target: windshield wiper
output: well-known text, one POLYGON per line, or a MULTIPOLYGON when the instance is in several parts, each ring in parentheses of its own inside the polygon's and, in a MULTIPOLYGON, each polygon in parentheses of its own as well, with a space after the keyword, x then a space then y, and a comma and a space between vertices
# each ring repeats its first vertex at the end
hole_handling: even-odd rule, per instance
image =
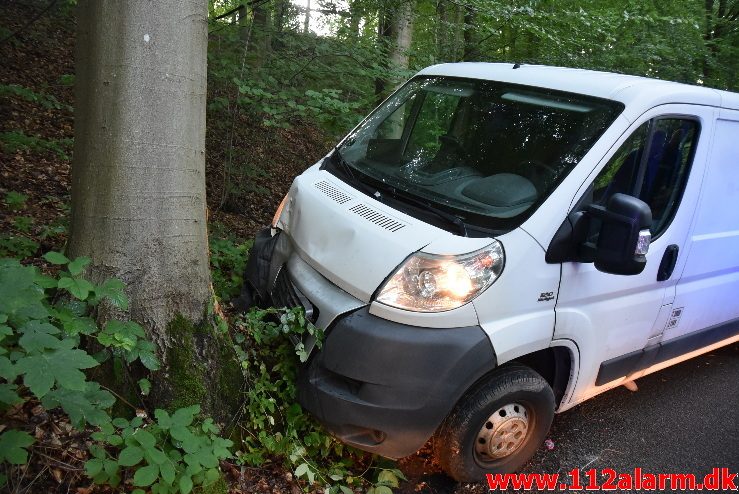
POLYGON ((463 236, 468 236, 466 225, 459 217, 441 210, 422 200, 416 198, 408 194, 400 194, 395 187, 381 182, 376 182, 382 186, 375 185, 371 187, 355 176, 353 168, 340 153, 338 146, 334 150, 334 155, 345 173, 351 180, 356 185, 366 193, 382 203, 382 196, 380 189, 384 190, 397 200, 407 202, 416 205, 453 225, 459 232, 463 236))
POLYGON ((458 229, 459 233, 463 236, 468 236, 466 225, 460 218, 455 215, 448 213, 433 206, 427 202, 416 198, 408 194, 399 194, 396 188, 389 185, 383 184, 383 185, 387 191, 398 200, 405 201, 420 207, 453 225, 458 229))

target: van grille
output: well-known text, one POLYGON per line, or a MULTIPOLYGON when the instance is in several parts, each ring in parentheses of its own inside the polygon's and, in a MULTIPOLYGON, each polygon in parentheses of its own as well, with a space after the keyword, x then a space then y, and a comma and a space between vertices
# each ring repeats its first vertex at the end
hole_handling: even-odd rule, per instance
POLYGON ((314 183, 314 186, 318 189, 331 199, 340 204, 344 204, 352 200, 352 196, 349 195, 338 189, 328 182, 324 180, 314 183))
POLYGON ((349 208, 350 211, 383 228, 392 232, 395 232, 403 228, 405 225, 363 204, 359 204, 349 208))

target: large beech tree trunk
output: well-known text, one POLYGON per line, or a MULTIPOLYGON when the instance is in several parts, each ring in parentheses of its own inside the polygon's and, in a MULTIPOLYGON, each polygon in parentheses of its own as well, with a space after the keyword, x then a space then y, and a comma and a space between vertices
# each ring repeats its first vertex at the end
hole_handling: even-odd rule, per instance
MULTIPOLYGON (((225 336, 215 333, 205 313, 212 298, 208 258, 205 185, 205 145, 207 0, 80 0, 76 60, 75 150, 72 171, 72 216, 68 252, 70 256, 89 256, 92 260, 87 276, 96 281, 115 276, 125 282, 130 304, 127 315, 100 308, 99 319, 129 317, 142 325, 158 348, 163 368, 152 375, 151 404, 173 408, 199 402, 205 410, 223 418, 232 410, 224 401, 229 386, 240 388, 239 374, 232 369, 231 348, 225 336)), ((119 385, 130 392, 138 369, 130 369, 130 375, 119 385)))

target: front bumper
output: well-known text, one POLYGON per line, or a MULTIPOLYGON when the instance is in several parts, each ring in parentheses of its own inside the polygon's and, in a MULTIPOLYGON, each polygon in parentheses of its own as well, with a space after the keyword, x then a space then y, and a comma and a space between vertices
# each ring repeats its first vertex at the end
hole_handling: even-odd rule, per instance
POLYGON ((283 240, 263 237, 261 241, 255 243, 247 269, 245 286, 260 298, 263 305, 275 304, 280 306, 287 300, 302 304, 319 315, 332 314, 321 351, 314 351, 300 372, 298 386, 300 404, 317 418, 334 435, 343 442, 367 451, 393 458, 406 456, 418 450, 435 431, 465 391, 496 366, 496 357, 488 337, 479 326, 443 329, 431 329, 396 323, 371 315, 366 304, 350 307, 346 292, 339 296, 336 286, 323 286, 315 280, 308 280, 310 273, 293 254, 286 254, 283 240), (286 297, 284 292, 297 293, 298 297, 286 297), (332 305, 342 306, 342 310, 336 310, 332 305))
POLYGON ((367 451, 393 458, 406 456, 418 450, 434 432, 465 391, 484 375, 495 367, 495 356, 488 337, 479 327, 432 329, 409 326, 385 320, 371 315, 366 307, 338 320, 329 333, 322 348, 301 371, 299 379, 299 402, 322 422, 341 441, 367 451))

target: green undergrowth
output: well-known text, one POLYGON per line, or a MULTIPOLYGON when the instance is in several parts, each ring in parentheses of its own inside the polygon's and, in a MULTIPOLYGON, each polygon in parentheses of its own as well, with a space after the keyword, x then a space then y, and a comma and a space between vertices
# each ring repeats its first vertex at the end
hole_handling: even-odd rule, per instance
MULTIPOLYGON (((236 351, 246 377, 244 388, 245 400, 239 424, 241 443, 236 453, 237 462, 250 466, 260 466, 272 462, 280 463, 307 486, 321 486, 328 494, 353 492, 358 489, 373 494, 388 494, 404 477, 392 462, 375 457, 346 446, 326 433, 316 421, 305 412, 297 402, 297 377, 300 365, 308 360, 310 348, 315 345, 314 351, 320 351, 324 337, 323 330, 314 326, 306 317, 302 308, 252 309, 248 314, 236 316, 232 323, 236 351)), ((239 292, 250 243, 222 236, 215 238, 211 235, 211 262, 216 293, 225 288, 220 294, 225 298, 239 292)))
MULTIPOLYGON (((311 346, 320 351, 324 332, 306 319, 302 309, 277 308, 256 310, 224 320, 210 310, 207 316, 217 323, 210 329, 223 336, 224 345, 215 348, 224 361, 237 355, 235 369, 224 366, 214 378, 220 393, 229 392, 238 396, 242 404, 225 438, 216 422, 202 413, 199 405, 209 393, 209 385, 184 372, 166 376, 182 391, 171 407, 134 415, 128 404, 102 384, 108 372, 115 374, 134 364, 150 373, 137 382, 139 401, 145 402, 162 365, 142 326, 130 320, 111 320, 100 326, 95 319, 97 306, 108 303, 123 312, 129 307, 123 283, 113 278, 94 284, 84 277, 90 258, 69 259, 60 252, 48 252, 32 266, 20 263, 21 255, 0 259, 0 413, 29 401, 38 402, 48 410, 61 409, 74 428, 92 433, 84 472, 94 483, 136 494, 161 494, 199 492, 228 492, 219 464, 224 460, 247 466, 277 465, 291 473, 304 491, 322 490, 330 494, 357 492, 388 494, 405 477, 392 463, 349 448, 328 435, 298 404, 296 381, 300 365, 307 360, 311 346)), ((217 297, 224 299, 237 295, 251 242, 224 237, 211 238, 211 260, 217 297)), ((32 457, 37 441, 26 424, 13 422, 0 432, 0 472, 16 476, 32 457)), ((175 369, 178 357, 191 363, 196 349, 186 347, 199 328, 178 317, 168 328, 183 344, 169 351, 165 367, 175 369)), ((4 197, 7 208, 22 218, 26 197, 12 192, 4 197)))
MULTIPOLYGON (((60 268, 57 276, 43 275, 37 267, 23 265, 16 259, 0 259, 0 407, 6 409, 29 400, 38 400, 48 411, 60 407, 77 430, 91 429, 93 442, 89 447, 90 458, 85 462, 85 473, 96 483, 116 487, 127 481, 133 488, 132 493, 143 494, 148 491, 154 494, 189 493, 196 486, 215 485, 220 478, 219 461, 231 457, 232 442, 221 437, 212 419, 202 416, 198 405, 178 408, 171 413, 157 408, 151 417, 138 415, 131 420, 109 414, 117 399, 109 390, 89 378, 87 371, 109 360, 122 365, 140 364, 149 371, 157 371, 160 365, 154 346, 147 338, 143 328, 134 322, 111 320, 100 327, 92 316, 99 303, 108 303, 124 311, 128 305, 123 283, 113 278, 95 285, 81 275, 91 260, 83 257, 72 260, 57 252, 49 252, 44 257, 45 262, 60 268), (86 349, 93 340, 101 350, 91 355, 86 349)), ((5 472, 29 462, 29 451, 37 440, 20 426, 5 428, 0 435, 0 463, 6 464, 5 472)), ((147 378, 138 381, 141 394, 147 394, 152 385, 147 378)), ((3 473, 0 484, 7 481, 3 473)))

